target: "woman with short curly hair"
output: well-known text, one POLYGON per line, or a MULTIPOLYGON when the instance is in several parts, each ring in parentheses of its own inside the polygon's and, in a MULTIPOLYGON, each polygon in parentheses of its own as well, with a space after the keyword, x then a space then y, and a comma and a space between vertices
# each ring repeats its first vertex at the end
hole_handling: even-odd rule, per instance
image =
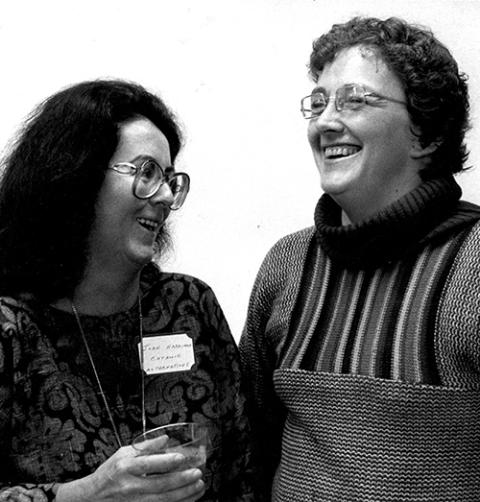
POLYGON ((465 136, 469 108, 466 80, 449 51, 427 30, 398 19, 356 18, 333 27, 314 42, 309 71, 315 83, 312 92, 301 100, 301 111, 308 124, 308 138, 323 190, 314 212, 315 226, 284 237, 270 250, 261 267, 252 292, 246 326, 240 342, 258 454, 263 471, 257 499, 278 502, 327 501, 424 502, 478 501, 480 492, 480 329, 480 207, 460 200, 461 191, 452 175, 464 169, 466 158, 465 136))

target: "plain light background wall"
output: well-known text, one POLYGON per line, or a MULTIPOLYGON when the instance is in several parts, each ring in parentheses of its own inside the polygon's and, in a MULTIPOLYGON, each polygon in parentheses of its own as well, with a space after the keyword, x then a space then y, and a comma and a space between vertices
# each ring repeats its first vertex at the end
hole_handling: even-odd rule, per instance
POLYGON ((479 140, 480 136, 480 34, 480 0, 349 0, 333 2, 329 0, 127 0, 37 1, 17 0, 0 5, 1 88, 0 99, 0 145, 5 146, 23 119, 35 105, 54 92, 72 83, 100 77, 118 77, 136 81, 162 96, 178 115, 185 133, 186 145, 177 163, 177 170, 185 170, 192 176, 192 189, 185 207, 171 217, 175 248, 164 258, 164 268, 198 276, 213 286, 238 341, 245 317, 250 290, 260 263, 268 249, 283 235, 313 224, 313 209, 321 193, 317 173, 306 138, 306 122, 299 113, 299 101, 312 87, 306 68, 313 40, 337 22, 344 22, 354 15, 399 16, 409 21, 429 26, 453 53, 463 71, 469 75, 473 127, 468 136, 471 171, 458 177, 466 198, 480 204, 479 140))

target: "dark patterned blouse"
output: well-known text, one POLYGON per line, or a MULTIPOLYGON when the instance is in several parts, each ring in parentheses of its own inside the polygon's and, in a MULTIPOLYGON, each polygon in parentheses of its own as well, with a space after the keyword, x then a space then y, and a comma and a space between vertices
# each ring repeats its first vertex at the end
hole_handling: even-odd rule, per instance
MULTIPOLYGON (((3 297, 0 301, 0 501, 30 500, 36 502, 49 500, 48 484, 76 479, 88 475, 116 451, 118 447, 78 326, 72 314, 41 305, 31 299, 18 299, 3 297)), ((252 501, 249 477, 249 429, 244 413, 244 400, 240 390, 240 369, 237 349, 221 309, 212 291, 206 284, 190 276, 160 272, 152 265, 145 268, 142 277, 143 337, 185 333, 193 339, 195 365, 188 371, 148 375, 144 376, 146 429, 175 422, 192 421, 207 424, 210 430, 211 450, 204 479, 208 488, 201 501, 252 501)), ((142 429, 141 391, 142 383, 139 359, 139 312, 137 304, 130 310, 106 317, 81 316, 81 323, 110 408, 123 445, 128 445, 142 429)))

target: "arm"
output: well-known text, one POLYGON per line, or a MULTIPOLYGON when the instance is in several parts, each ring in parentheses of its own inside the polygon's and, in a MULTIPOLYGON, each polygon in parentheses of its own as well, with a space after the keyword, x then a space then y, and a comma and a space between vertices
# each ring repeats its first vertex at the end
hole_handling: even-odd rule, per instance
POLYGON ((42 375, 50 369, 53 363, 49 355, 52 349, 34 321, 31 311, 18 301, 2 298, 0 304, 0 502, 43 502, 54 500, 58 502, 105 501, 131 500, 140 502, 161 501, 194 501, 201 497, 204 491, 200 469, 172 472, 184 459, 182 455, 174 454, 142 455, 130 446, 120 448, 93 473, 83 478, 63 483, 61 479, 56 479, 46 462, 39 462, 35 456, 36 450, 32 450, 30 458, 23 449, 14 449, 18 438, 25 434, 24 423, 28 422, 28 430, 41 435, 44 420, 49 418, 41 414, 41 408, 30 406, 44 389, 40 383, 42 375), (145 476, 152 473, 156 476, 145 476))
POLYGON ((0 502, 13 501, 21 501, 44 502, 55 499, 54 483, 17 483, 11 482, 15 477, 9 458, 10 444, 12 437, 14 381, 14 373, 18 371, 20 348, 18 337, 17 308, 19 307, 16 302, 0 298, 0 463, 2 467, 0 477, 0 502))
POLYGON ((280 457, 282 432, 285 419, 285 409, 276 396, 273 384, 273 374, 277 364, 273 343, 267 339, 270 320, 277 297, 277 292, 283 290, 278 264, 274 256, 275 250, 272 250, 265 259, 257 275, 250 298, 246 322, 240 342, 240 352, 242 364, 244 383, 247 399, 249 418, 252 425, 252 434, 257 468, 256 501, 270 501, 273 480, 280 457))
POLYGON ((223 502, 253 502, 250 426, 245 411, 245 400, 241 384, 240 361, 239 353, 222 310, 212 290, 208 288, 201 297, 200 304, 207 328, 211 335, 215 372, 214 377, 217 389, 219 412, 219 418, 222 431, 222 456, 220 462, 221 477, 222 481, 218 497, 223 502))

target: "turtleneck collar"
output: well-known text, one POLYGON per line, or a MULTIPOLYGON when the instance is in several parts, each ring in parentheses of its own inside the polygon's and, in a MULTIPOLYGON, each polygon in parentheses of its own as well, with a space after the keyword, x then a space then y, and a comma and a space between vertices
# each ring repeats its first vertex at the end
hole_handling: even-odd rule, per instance
MULTIPOLYGON (((416 249, 421 245, 460 224, 466 225, 463 218, 452 218, 451 224, 444 224, 455 212, 461 193, 461 189, 452 177, 445 177, 424 182, 415 189, 382 210, 373 217, 358 223, 341 226, 341 209, 329 195, 323 194, 316 207, 315 216, 316 236, 322 248, 329 257, 349 267, 365 267, 376 266, 403 256, 416 249)), ((480 217, 478 209, 471 212, 468 222, 480 217)))

